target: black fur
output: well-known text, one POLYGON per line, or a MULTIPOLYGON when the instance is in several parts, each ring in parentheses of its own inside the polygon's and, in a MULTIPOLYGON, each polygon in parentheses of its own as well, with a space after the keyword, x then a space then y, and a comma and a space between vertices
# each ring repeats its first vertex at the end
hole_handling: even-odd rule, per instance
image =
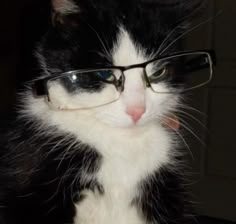
MULTIPOLYGON (((56 127, 46 130, 39 131, 34 128, 34 122, 21 119, 13 124, 12 131, 2 139, 0 156, 0 224, 59 224, 72 223, 74 214, 73 202, 83 200, 83 196, 79 193, 84 189, 98 190, 101 195, 105 193, 102 186, 94 179, 81 182, 81 172, 97 173, 103 160, 96 150, 87 145, 75 143, 75 136, 66 136, 59 133, 56 127)), ((168 42, 169 43, 182 32, 186 24, 186 18, 192 16, 201 4, 198 0, 106 0, 81 0, 77 2, 81 12, 64 16, 60 14, 54 16, 54 20, 38 46, 38 51, 45 59, 46 63, 45 72, 51 75, 80 68, 90 68, 100 66, 112 65, 112 59, 101 56, 98 52, 104 52, 104 47, 97 35, 103 39, 107 49, 111 49, 116 38, 118 29, 121 23, 129 31, 135 41, 150 53, 156 51, 169 32, 178 27, 172 37, 168 42)), ((134 199, 133 206, 137 206, 148 222, 162 224, 185 224, 187 220, 184 215, 186 211, 184 202, 185 196, 182 180, 175 172, 164 168, 145 180, 140 180, 140 188, 144 189, 142 195, 134 199)), ((178 50, 179 43, 175 43, 165 54, 178 50)), ((35 78, 32 73, 31 79, 35 78)))
POLYGON ((140 198, 136 199, 136 205, 140 206, 140 210, 148 222, 153 223, 184 224, 191 223, 192 219, 191 203, 189 201, 189 196, 186 192, 186 188, 184 185, 185 181, 182 174, 181 175, 179 171, 175 172, 167 168, 163 168, 148 178, 141 184, 140 188, 142 189, 143 193, 140 198))
POLYGON ((5 194, 0 194, 0 207, 3 218, 8 223, 26 224, 53 223, 71 223, 74 213, 73 202, 77 202, 83 196, 79 194, 83 189, 98 190, 102 193, 102 187, 97 183, 96 179, 81 181, 81 175, 95 174, 98 170, 101 162, 101 156, 93 149, 88 146, 79 143, 71 136, 58 135, 56 130, 50 130, 53 132, 47 135, 41 134, 31 129, 33 123, 28 123, 27 126, 21 122, 18 127, 11 135, 10 141, 5 142, 7 151, 2 154, 2 162, 0 168, 5 173, 1 173, 0 178, 1 185, 0 192, 5 194), (65 149, 69 149, 66 153, 65 149))

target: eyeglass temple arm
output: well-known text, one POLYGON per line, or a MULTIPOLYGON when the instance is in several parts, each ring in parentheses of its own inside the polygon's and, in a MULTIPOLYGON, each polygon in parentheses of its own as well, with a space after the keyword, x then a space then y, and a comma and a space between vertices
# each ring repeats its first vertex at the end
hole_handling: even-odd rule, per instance
POLYGON ((207 51, 206 54, 207 52, 210 56, 211 61, 210 63, 209 58, 204 55, 201 55, 194 58, 186 62, 185 65, 184 71, 187 73, 192 72, 198 71, 200 70, 208 67, 211 62, 214 65, 216 65, 216 56, 214 51, 213 50, 211 51, 207 51))
POLYGON ((34 82, 32 86, 33 92, 35 96, 43 96, 47 94, 46 81, 45 79, 41 79, 43 80, 38 80, 34 82))

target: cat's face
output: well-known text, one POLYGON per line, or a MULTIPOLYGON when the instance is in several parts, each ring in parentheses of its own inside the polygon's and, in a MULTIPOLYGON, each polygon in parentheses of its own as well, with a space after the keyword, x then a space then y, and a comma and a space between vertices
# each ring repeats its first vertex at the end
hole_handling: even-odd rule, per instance
MULTIPOLYGON (((178 50, 177 43, 166 48, 180 32, 184 25, 180 22, 189 12, 190 8, 189 3, 182 4, 184 1, 173 4, 177 1, 165 1, 155 0, 151 1, 131 0, 124 1, 100 0, 94 1, 90 0, 86 1, 82 0, 77 2, 70 0, 53 0, 52 4, 56 12, 53 18, 53 25, 48 32, 42 41, 38 52, 39 58, 44 70, 44 74, 51 76, 76 69, 112 66, 128 66, 145 62, 152 59, 164 50, 163 54, 170 54, 178 50)), ((127 70, 124 73, 125 80, 124 85, 124 89, 117 101, 100 107, 96 107, 84 110, 63 111, 65 117, 72 120, 76 117, 75 123, 80 120, 95 121, 112 127, 127 128, 147 125, 156 122, 160 122, 166 114, 176 107, 179 100, 179 95, 167 93, 160 94, 156 93, 146 86, 144 82, 143 75, 144 70, 140 67, 127 70)), ((52 113, 62 113, 62 111, 54 111, 49 107, 45 101, 39 101, 43 106, 45 111, 47 107, 47 114, 52 113)), ((170 92, 169 86, 160 82, 155 85, 164 92, 170 92)), ((62 98, 64 93, 59 93, 55 97, 62 98)), ((68 98, 68 105, 72 102, 68 98)), ((178 82, 178 77, 175 77, 175 81, 178 82)))

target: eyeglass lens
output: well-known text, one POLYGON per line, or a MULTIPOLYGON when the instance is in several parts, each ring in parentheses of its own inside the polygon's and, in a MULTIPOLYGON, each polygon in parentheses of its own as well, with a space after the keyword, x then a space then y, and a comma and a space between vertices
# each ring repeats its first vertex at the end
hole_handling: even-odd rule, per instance
POLYGON ((49 80, 47 83, 48 94, 49 100, 53 106, 59 109, 79 109, 86 108, 95 107, 110 103, 118 99, 121 93, 114 84, 115 81, 120 79, 122 75, 120 70, 116 69, 108 69, 106 70, 101 70, 85 72, 76 72, 57 78, 49 80))
POLYGON ((167 58, 154 61, 150 63, 146 66, 146 73, 150 83, 151 87, 154 92, 163 93, 172 93, 190 90, 191 89, 196 88, 208 82, 211 78, 212 69, 211 60, 210 56, 206 53, 196 53, 192 54, 185 54, 177 56, 167 58))

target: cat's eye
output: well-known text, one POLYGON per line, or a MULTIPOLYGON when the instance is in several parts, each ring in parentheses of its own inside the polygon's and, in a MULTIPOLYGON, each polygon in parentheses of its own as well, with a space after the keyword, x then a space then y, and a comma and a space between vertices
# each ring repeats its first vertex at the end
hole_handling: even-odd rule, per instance
POLYGON ((162 59, 158 59, 151 62, 147 64, 145 69, 150 86, 154 92, 161 93, 171 93, 182 92, 199 87, 206 84, 211 80, 212 76, 212 60, 209 53, 205 52, 195 52, 193 53, 185 53, 174 56, 166 57, 162 59))
POLYGON ((118 80, 122 80, 122 72, 118 69, 100 69, 96 70, 92 70, 84 71, 79 70, 66 73, 58 77, 49 79, 46 84, 48 95, 48 99, 50 103, 54 108, 64 110, 84 109, 89 108, 100 106, 113 102, 119 99, 121 93, 121 89, 117 88, 116 84, 118 80))
POLYGON ((160 81, 160 80, 165 78, 165 77, 168 73, 168 68, 167 66, 165 67, 159 68, 155 71, 152 73, 151 74, 149 77, 149 80, 151 83, 160 81))

